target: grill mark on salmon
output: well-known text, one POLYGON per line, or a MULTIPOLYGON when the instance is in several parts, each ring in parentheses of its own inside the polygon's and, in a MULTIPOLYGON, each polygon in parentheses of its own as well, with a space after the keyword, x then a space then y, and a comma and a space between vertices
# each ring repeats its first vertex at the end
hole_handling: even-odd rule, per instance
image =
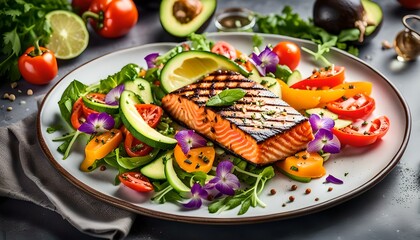
POLYGON ((282 159, 306 148, 307 143, 313 139, 312 130, 307 118, 302 115, 263 86, 237 73, 219 70, 196 82, 166 95, 162 100, 162 106, 166 112, 189 128, 194 130, 212 140, 237 155, 257 165, 265 165, 282 159), (206 107, 207 100, 227 88, 241 88, 246 91, 246 95, 232 106, 224 107, 206 107))

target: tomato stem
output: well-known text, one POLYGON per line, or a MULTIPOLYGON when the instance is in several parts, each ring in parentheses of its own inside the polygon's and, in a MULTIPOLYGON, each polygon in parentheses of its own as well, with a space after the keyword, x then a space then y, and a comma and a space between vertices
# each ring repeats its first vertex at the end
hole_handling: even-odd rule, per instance
POLYGON ((82 18, 86 24, 89 18, 91 18, 99 23, 96 24, 98 25, 97 26, 100 30, 103 26, 103 23, 104 15, 103 11, 101 11, 98 13, 93 12, 89 11, 87 11, 82 14, 82 18))
POLYGON ((42 52, 40 48, 39 43, 40 38, 39 36, 38 38, 33 30, 32 28, 30 31, 30 34, 31 36, 34 40, 34 51, 29 54, 29 55, 33 57, 42 55, 42 52))

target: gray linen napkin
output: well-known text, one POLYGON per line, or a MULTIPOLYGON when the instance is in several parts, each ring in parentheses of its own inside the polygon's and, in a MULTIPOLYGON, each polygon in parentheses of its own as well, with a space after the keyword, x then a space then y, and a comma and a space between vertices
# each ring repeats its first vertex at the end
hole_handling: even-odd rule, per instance
POLYGON ((37 139, 36 128, 36 113, 10 126, 0 128, 0 195, 21 200, 29 201, 58 213, 75 227, 81 231, 89 235, 102 238, 115 239, 120 239, 126 237, 135 219, 135 214, 115 207, 94 198, 76 187, 66 180, 50 163, 42 151, 37 139))

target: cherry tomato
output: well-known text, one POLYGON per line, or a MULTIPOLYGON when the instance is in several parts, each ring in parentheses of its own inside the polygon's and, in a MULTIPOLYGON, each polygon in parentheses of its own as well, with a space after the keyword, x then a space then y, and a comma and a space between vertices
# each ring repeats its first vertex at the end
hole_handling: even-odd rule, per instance
POLYGON ((124 147, 127 153, 130 157, 135 157, 144 156, 150 153, 153 149, 154 148, 150 146, 145 144, 139 140, 134 137, 131 133, 127 131, 124 143, 124 147))
POLYGON ((345 68, 337 66, 333 68, 329 67, 330 68, 322 68, 318 70, 315 70, 311 76, 290 86, 291 88, 300 89, 321 89, 332 88, 339 85, 343 83, 345 78, 345 68))
POLYGON ((235 60, 237 57, 237 53, 234 47, 230 44, 224 41, 219 41, 212 47, 211 52, 216 53, 220 55, 222 55, 232 60, 235 60))
POLYGON ((136 191, 141 192, 148 192, 153 191, 153 187, 148 178, 138 172, 126 172, 119 175, 119 180, 126 186, 136 191))
POLYGON ((375 108, 375 100, 372 98, 364 94, 357 94, 352 97, 345 99, 341 98, 333 102, 327 103, 327 107, 330 111, 339 115, 340 117, 345 118, 355 119, 364 118, 368 116, 372 113, 375 108))
POLYGON ((299 46, 292 42, 284 41, 283 42, 279 42, 273 49, 272 51, 278 55, 279 59, 279 64, 282 65, 287 65, 291 70, 295 70, 298 65, 300 61, 301 55, 299 46))
POLYGON ((340 141, 342 145, 347 145, 354 146, 358 147, 365 146, 375 143, 377 140, 382 138, 387 132, 389 130, 390 124, 388 117, 384 116, 379 117, 373 120, 369 123, 364 121, 359 121, 359 124, 353 124, 347 127, 340 129, 333 128, 333 132, 337 137, 340 141))
POLYGON ((136 25, 138 18, 138 12, 136 6, 132 0, 93 0, 89 8, 89 11, 85 12, 84 17, 87 17, 91 19, 90 22, 93 27, 97 33, 104 37, 109 38, 115 38, 120 37, 126 34, 136 25), (95 16, 91 13, 98 14, 95 16))
POLYGON ((155 128, 158 124, 163 113, 163 112, 162 108, 156 105, 152 104, 137 104, 135 107, 142 117, 148 124, 150 127, 155 128))
POLYGON ((58 72, 57 60, 56 59, 53 52, 48 49, 43 47, 39 47, 40 53, 38 56, 35 50, 35 47, 29 47, 24 53, 18 60, 18 67, 21 74, 26 81, 33 84, 39 85, 43 85, 48 83, 54 79, 58 72))
POLYGON ((88 10, 92 1, 93 0, 72 0, 71 4, 74 11, 75 12, 80 15, 81 15, 86 11, 88 10))

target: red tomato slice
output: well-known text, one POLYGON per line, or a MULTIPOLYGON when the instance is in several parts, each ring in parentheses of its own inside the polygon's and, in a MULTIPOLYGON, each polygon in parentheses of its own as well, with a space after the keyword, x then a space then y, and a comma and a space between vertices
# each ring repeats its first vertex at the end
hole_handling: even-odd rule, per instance
POLYGON ((359 127, 351 126, 340 129, 333 128, 333 132, 337 137, 340 141, 342 145, 348 145, 357 147, 366 146, 374 143, 385 135, 389 129, 390 123, 389 119, 385 116, 382 116, 373 120, 369 123, 364 126, 359 127))
POLYGON ((85 118, 82 107, 84 106, 82 98, 79 98, 74 104, 72 110, 71 119, 71 123, 74 129, 78 129, 83 122, 85 118))
POLYGON ((228 43, 223 41, 219 41, 212 47, 211 52, 219 54, 224 56, 232 60, 234 60, 237 58, 237 54, 235 49, 232 45, 228 43))
POLYGON ((135 107, 142 117, 148 124, 150 127, 155 128, 158 124, 163 113, 163 112, 162 108, 156 105, 150 104, 137 104, 135 107))
POLYGON ((148 145, 147 145, 134 137, 131 133, 127 131, 124 143, 124 146, 125 150, 130 157, 135 157, 144 156, 150 153, 153 149, 154 148, 148 145))
POLYGON ((153 187, 148 178, 138 172, 127 172, 119 175, 119 180, 126 186, 136 191, 141 192, 148 192, 153 191, 153 187))
POLYGON ((339 115, 340 117, 344 118, 357 119, 364 118, 368 116, 372 113, 375 108, 375 100, 372 98, 364 94, 357 94, 345 100, 341 98, 335 101, 327 103, 327 107, 330 111, 335 113, 339 115))
POLYGON ((279 57, 279 64, 282 65, 287 65, 291 70, 295 70, 298 65, 300 61, 301 55, 299 46, 292 42, 284 41, 283 42, 279 42, 273 49, 272 51, 279 57))
POLYGON ((315 88, 319 89, 330 88, 334 87, 344 82, 345 76, 345 68, 343 67, 337 66, 333 68, 335 69, 330 68, 324 69, 326 68, 321 68, 320 70, 314 71, 312 75, 309 77, 290 86, 291 88, 300 89, 311 89, 315 88))

